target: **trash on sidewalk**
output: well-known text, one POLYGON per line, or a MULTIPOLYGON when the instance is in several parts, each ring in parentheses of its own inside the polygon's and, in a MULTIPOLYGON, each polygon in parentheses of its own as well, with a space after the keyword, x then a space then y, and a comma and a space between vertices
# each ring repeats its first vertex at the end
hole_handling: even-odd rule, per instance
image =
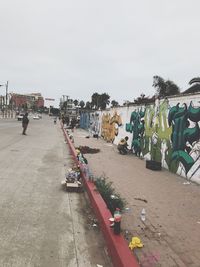
POLYGON ((101 265, 97 264, 97 267, 103 267, 103 265, 101 265))
POLYGON ((125 230, 124 236, 127 241, 128 239, 129 231, 127 230, 125 230))
POLYGON ((122 212, 125 213, 129 213, 131 210, 131 208, 127 207, 123 209, 122 212))
POLYGON ((192 183, 188 181, 187 182, 183 182, 183 185, 188 185, 192 183))
POLYGON ((129 247, 132 251, 134 248, 142 248, 143 246, 142 242, 141 242, 140 238, 136 237, 132 237, 132 239, 130 243, 129 242, 129 247))
POLYGON ((77 149, 83 154, 89 153, 92 154, 99 153, 100 151, 100 149, 96 148, 92 148, 88 146, 79 146, 79 147, 75 149, 77 149))
POLYGON ((114 227, 114 218, 110 217, 112 218, 109 218, 110 223, 110 227, 114 227))
POLYGON ((112 195, 109 197, 112 199, 118 199, 118 196, 112 195))
POLYGON ((73 144, 74 142, 74 138, 72 134, 69 134, 69 139, 70 139, 73 144))
POLYGON ((61 181, 61 185, 65 187, 66 191, 68 189, 73 189, 71 190, 75 189, 77 190, 81 188, 82 188, 82 186, 81 175, 79 166, 75 166, 69 169, 68 170, 66 174, 65 180, 61 181))
POLYGON ((88 164, 88 162, 86 158, 84 156, 79 149, 76 149, 77 157, 78 161, 82 163, 83 164, 88 164))
POLYGON ((119 235, 121 231, 121 219, 122 217, 121 212, 119 208, 116 208, 115 212, 114 213, 114 234, 119 235))
POLYGON ((140 217, 143 222, 146 220, 146 212, 144 208, 143 208, 141 212, 141 213, 140 217))
POLYGON ((146 203, 149 202, 145 199, 139 198, 134 198, 135 200, 139 200, 144 202, 146 203))

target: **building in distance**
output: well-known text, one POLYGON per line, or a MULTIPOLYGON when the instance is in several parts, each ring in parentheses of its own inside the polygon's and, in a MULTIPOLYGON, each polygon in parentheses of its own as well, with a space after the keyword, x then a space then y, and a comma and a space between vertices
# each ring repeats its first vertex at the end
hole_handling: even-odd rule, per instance
POLYGON ((10 105, 12 105, 13 109, 20 111, 20 110, 25 109, 29 109, 36 110, 44 107, 44 99, 41 93, 22 94, 14 93, 10 93, 10 105))

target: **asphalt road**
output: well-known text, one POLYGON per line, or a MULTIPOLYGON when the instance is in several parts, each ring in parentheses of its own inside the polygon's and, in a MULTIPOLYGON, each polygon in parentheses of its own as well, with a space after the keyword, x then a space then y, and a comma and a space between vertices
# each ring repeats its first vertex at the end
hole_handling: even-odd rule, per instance
POLYGON ((77 267, 90 267, 100 265, 108 267, 111 266, 104 250, 105 246, 99 229, 89 228, 90 223, 88 219, 93 215, 88 216, 89 212, 89 208, 83 193, 68 193, 62 190, 60 182, 64 177, 67 168, 71 166, 71 157, 65 143, 62 132, 58 124, 54 126, 52 118, 44 116, 41 120, 35 120, 31 119, 27 131, 27 136, 22 135, 21 123, 14 119, 0 120, 0 230, 0 266, 5 267, 58 267, 62 266, 77 267))

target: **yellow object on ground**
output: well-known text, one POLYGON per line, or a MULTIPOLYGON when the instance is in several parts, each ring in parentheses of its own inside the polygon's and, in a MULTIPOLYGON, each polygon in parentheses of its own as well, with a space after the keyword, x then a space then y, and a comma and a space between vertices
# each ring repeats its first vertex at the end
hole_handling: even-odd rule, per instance
POLYGON ((132 237, 132 239, 130 243, 129 242, 129 247, 132 251, 134 248, 142 248, 143 246, 142 242, 141 241, 138 237, 132 237))

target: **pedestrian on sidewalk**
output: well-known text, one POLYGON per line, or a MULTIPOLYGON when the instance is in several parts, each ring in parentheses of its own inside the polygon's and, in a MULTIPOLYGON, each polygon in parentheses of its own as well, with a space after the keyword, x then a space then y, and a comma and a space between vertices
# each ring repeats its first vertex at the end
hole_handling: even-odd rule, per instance
POLYGON ((26 135, 26 131, 29 123, 28 114, 27 112, 26 112, 22 119, 22 126, 23 130, 22 134, 25 135, 26 135))

